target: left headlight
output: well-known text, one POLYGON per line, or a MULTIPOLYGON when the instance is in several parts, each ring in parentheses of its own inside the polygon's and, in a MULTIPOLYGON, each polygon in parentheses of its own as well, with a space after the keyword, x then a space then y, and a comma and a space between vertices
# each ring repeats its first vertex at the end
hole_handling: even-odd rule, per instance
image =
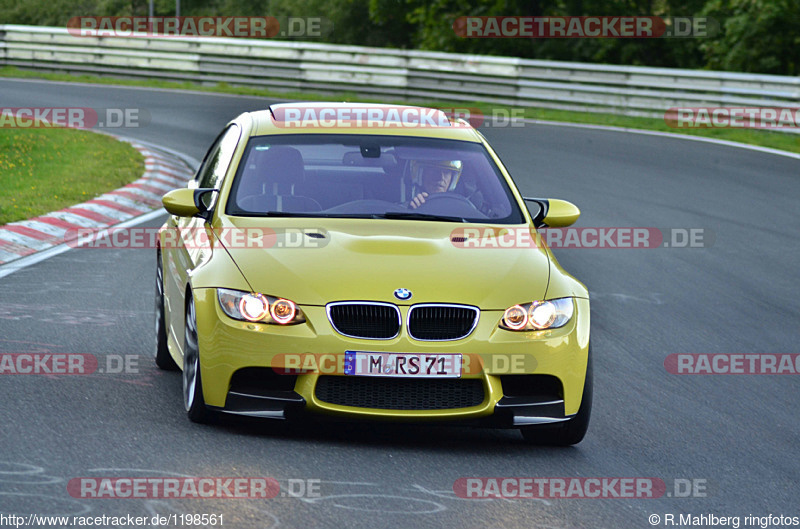
POLYGON ((572 298, 560 298, 555 300, 535 301, 530 303, 512 306, 506 309, 500 324, 500 328, 516 331, 545 330, 564 326, 572 317, 574 310, 574 304, 572 298))
POLYGON ((242 321, 284 325, 291 325, 305 322, 304 315, 298 306, 291 300, 269 296, 259 293, 252 293, 235 290, 218 288, 217 292, 220 305, 222 309, 229 317, 242 321))

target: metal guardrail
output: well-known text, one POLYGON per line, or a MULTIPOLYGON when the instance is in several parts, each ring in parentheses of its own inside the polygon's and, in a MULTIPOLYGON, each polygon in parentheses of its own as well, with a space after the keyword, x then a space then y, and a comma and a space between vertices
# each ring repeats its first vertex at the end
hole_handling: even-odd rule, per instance
POLYGON ((76 37, 63 28, 9 25, 0 25, 0 64, 27 69, 101 75, 261 87, 276 91, 312 91, 409 100, 463 102, 481 101, 498 104, 662 117, 669 107, 728 106, 800 106, 800 77, 793 77, 693 70, 605 65, 350 46, 291 41, 220 38, 96 37, 76 37))

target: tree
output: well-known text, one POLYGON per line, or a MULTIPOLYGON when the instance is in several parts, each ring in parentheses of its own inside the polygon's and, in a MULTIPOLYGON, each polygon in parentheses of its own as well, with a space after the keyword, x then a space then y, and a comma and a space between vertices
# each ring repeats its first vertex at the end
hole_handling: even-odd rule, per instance
POLYGON ((713 69, 788 75, 798 75, 800 64, 800 32, 797 27, 800 16, 800 4, 795 0, 710 0, 702 13, 721 21, 722 33, 719 37, 702 44, 701 49, 704 53, 707 67, 713 69))

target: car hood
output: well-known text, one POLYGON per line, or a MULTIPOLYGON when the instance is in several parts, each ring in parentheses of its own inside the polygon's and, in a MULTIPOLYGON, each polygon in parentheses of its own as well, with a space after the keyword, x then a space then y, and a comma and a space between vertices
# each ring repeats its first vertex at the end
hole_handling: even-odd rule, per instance
MULTIPOLYGON (((405 304, 440 302, 476 305, 485 310, 502 310, 514 304, 543 298, 547 289, 550 269, 548 254, 541 248, 509 248, 491 244, 480 244, 481 248, 468 247, 450 237, 463 234, 466 225, 458 223, 402 220, 279 218, 238 218, 221 220, 222 243, 254 291, 290 299, 301 305, 323 305, 329 302, 345 300, 369 300, 405 304), (393 292, 400 288, 411 290, 412 297, 405 301, 398 300, 393 292), (261 228, 267 235, 258 243, 261 228)), ((472 239, 481 238, 484 242, 511 227, 469 225, 473 234, 472 239)))

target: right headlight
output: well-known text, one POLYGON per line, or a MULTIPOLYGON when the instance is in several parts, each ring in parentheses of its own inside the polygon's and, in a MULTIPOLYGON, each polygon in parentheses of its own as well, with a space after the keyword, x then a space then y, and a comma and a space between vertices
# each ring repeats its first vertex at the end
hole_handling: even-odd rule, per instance
POLYGON ((299 307, 291 300, 269 296, 259 293, 253 293, 228 289, 218 288, 217 292, 220 305, 224 313, 235 320, 284 325, 296 324, 305 322, 305 318, 299 307))
POLYGON ((506 309, 500 324, 501 328, 516 331, 545 330, 564 326, 572 317, 574 310, 574 304, 572 298, 560 298, 555 300, 535 301, 525 304, 515 305, 506 309))

